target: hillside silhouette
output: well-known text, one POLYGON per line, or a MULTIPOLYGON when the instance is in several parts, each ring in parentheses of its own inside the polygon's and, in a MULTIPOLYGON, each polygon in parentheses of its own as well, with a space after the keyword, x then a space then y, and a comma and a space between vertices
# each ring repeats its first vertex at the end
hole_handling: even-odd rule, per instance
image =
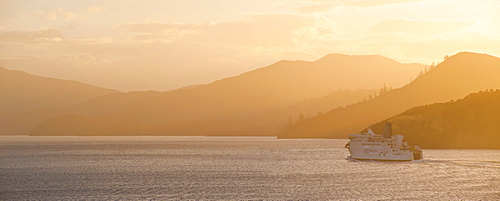
POLYGON ((35 76, 21 71, 4 69, 0 67, 0 122, 6 121, 19 115, 38 110, 49 110, 62 108, 85 102, 93 98, 114 93, 118 93, 118 91, 99 87, 74 81, 65 80, 35 76))
POLYGON ((377 133, 382 133, 385 122, 389 120, 392 124, 393 130, 396 134, 403 134, 406 140, 411 144, 417 145, 423 148, 450 148, 461 149, 465 148, 500 149, 500 135, 498 131, 500 130, 500 89, 495 91, 482 92, 472 94, 455 102, 439 103, 412 108, 394 117, 390 118, 372 126, 372 130, 377 133))
MULTIPOLYGON (((222 135, 234 133, 260 124, 251 120, 313 97, 321 97, 339 89, 366 89, 386 85, 396 87, 401 86, 418 73, 425 66, 417 64, 402 64, 390 59, 379 56, 352 56, 333 54, 314 62, 296 61, 281 61, 266 67, 214 82, 210 84, 192 87, 181 90, 176 90, 153 97, 141 100, 131 105, 124 106, 117 112, 111 112, 106 115, 94 115, 76 114, 93 121, 84 121, 120 129, 108 129, 98 130, 93 134, 103 134, 107 135, 122 134, 122 130, 127 130, 127 134, 148 135, 222 135), (123 126, 129 128, 121 130, 123 126)), ((57 126, 57 121, 45 121, 43 127, 43 133, 48 134, 57 126)), ((255 133, 252 135, 276 135, 276 126, 265 129, 265 133, 255 133)), ((71 127, 64 131, 58 132, 70 135, 73 131, 71 127)), ((71 121, 82 121, 84 119, 73 116, 71 121)), ((30 134, 42 134, 40 128, 30 134)), ((85 123, 79 123, 75 122, 74 125, 85 125, 85 123)))
POLYGON ((350 105, 346 107, 332 110, 321 116, 307 119, 287 127, 279 136, 281 138, 306 138, 310 137, 329 138, 346 138, 349 134, 356 133, 372 124, 396 115, 412 107, 440 102, 445 102, 461 98, 471 93, 487 89, 496 89, 500 88, 500 59, 489 55, 466 52, 462 52, 448 58, 427 73, 420 76, 411 83, 401 88, 390 91, 370 100, 350 105))
POLYGON ((9 134, 20 134, 27 135, 37 126, 44 121, 50 118, 62 115, 70 115, 69 117, 81 115, 84 116, 93 116, 105 119, 109 117, 112 118, 116 115, 120 115, 123 109, 131 106, 142 100, 160 95, 169 92, 145 91, 137 91, 139 92, 117 93, 100 96, 92 99, 83 103, 55 109, 36 110, 22 114, 0 123, 0 133, 9 134))
POLYGON ((151 122, 160 119, 186 120, 208 118, 213 119, 228 118, 232 119, 252 115, 257 115, 270 110, 287 106, 312 97, 319 97, 338 89, 369 89, 374 85, 381 86, 385 83, 389 85, 400 86, 407 82, 408 78, 417 74, 419 70, 424 68, 420 65, 410 64, 401 64, 389 59, 378 56, 361 56, 329 55, 315 62, 295 61, 281 61, 269 66, 236 76, 217 81, 208 85, 200 86, 192 90, 185 90, 164 95, 153 100, 148 100, 134 108, 132 113, 139 114, 144 117, 150 117, 146 121, 151 122), (390 75, 383 74, 398 74, 399 77, 392 79, 390 75), (369 76, 373 74, 379 74, 383 76, 369 76), (363 80, 356 82, 352 80, 363 80))
POLYGON ((378 90, 338 90, 332 92, 325 96, 317 98, 311 98, 292 105, 274 110, 268 113, 250 118, 242 119, 241 122, 242 127, 241 129, 229 131, 221 134, 222 135, 255 135, 256 133, 264 135, 277 135, 277 131, 281 130, 285 124, 298 121, 301 117, 304 118, 317 116, 327 112, 333 108, 336 108, 359 102, 378 92, 378 90))

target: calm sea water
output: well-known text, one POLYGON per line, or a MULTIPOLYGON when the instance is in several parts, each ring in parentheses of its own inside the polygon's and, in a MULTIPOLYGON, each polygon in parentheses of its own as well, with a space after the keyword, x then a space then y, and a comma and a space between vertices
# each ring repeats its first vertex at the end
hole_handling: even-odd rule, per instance
POLYGON ((347 140, 280 140, 268 138, 172 137, 50 137, 0 136, 0 200, 178 200, 182 199, 199 200, 416 200, 500 200, 500 150, 424 150, 425 160, 408 162, 370 162, 347 160, 348 152, 343 147, 347 140))

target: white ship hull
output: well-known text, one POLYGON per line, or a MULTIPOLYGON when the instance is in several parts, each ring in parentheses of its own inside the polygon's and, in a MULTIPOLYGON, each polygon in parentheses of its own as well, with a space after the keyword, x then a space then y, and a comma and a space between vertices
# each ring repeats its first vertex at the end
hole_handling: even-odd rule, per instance
POLYGON ((357 145, 356 143, 350 145, 349 151, 352 159, 363 160, 373 160, 396 161, 409 161, 414 160, 414 156, 412 150, 405 150, 393 149, 389 147, 384 147, 380 145, 360 145, 363 144, 357 145))

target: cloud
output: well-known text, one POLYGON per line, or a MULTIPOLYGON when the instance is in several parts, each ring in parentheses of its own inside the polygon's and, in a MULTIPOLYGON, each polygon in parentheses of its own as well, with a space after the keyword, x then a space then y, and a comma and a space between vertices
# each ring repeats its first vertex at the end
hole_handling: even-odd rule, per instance
POLYGON ((74 12, 68 11, 64 8, 60 7, 59 8, 55 8, 49 11, 40 11, 41 14, 45 15, 45 18, 52 21, 63 19, 64 20, 69 20, 73 19, 77 17, 77 14, 74 12))
POLYGON ((99 13, 107 9, 107 7, 100 7, 96 6, 92 6, 87 8, 87 13, 99 13))
POLYGON ((128 31, 134 33, 155 33, 179 31, 192 31, 198 29, 203 26, 208 26, 208 24, 204 24, 184 23, 162 23, 156 22, 158 23, 131 23, 120 25, 117 27, 124 28, 128 31))
POLYGON ((128 40, 136 42, 144 42, 149 43, 154 42, 169 43, 173 42, 178 41, 190 35, 198 34, 204 30, 206 30, 209 25, 208 23, 204 24, 188 23, 129 23, 117 26, 119 28, 126 30, 126 35, 130 35, 128 40))
POLYGON ((0 31, 0 41, 10 43, 16 43, 37 42, 57 42, 62 40, 63 36, 61 32, 57 29, 51 28, 47 28, 49 29, 43 29, 35 31, 0 31))
POLYGON ((67 8, 61 7, 56 7, 48 9, 44 9, 38 10, 33 13, 34 16, 40 18, 44 18, 50 21, 66 20, 72 20, 80 18, 85 18, 89 17, 89 15, 98 13, 102 12, 107 9, 106 7, 90 6, 91 7, 69 10, 67 8))
POLYGON ((460 21, 432 21, 414 20, 397 19, 393 20, 387 20, 381 21, 376 24, 369 29, 374 34, 384 35, 393 34, 404 34, 409 35, 420 38, 429 37, 436 37, 445 34, 450 33, 461 30, 470 26, 474 24, 472 22, 460 21))
POLYGON ((238 21, 219 23, 209 27, 208 28, 205 33, 207 33, 207 38, 201 39, 207 42, 216 42, 238 44, 254 46, 292 46, 294 39, 298 36, 297 32, 307 27, 314 26, 316 19, 310 17, 306 17, 298 15, 288 14, 255 14, 251 15, 247 15, 244 20, 238 21))
POLYGON ((411 3, 421 1, 423 0, 309 0, 310 2, 319 3, 324 3, 322 4, 329 3, 326 5, 343 6, 366 7, 373 7, 390 5, 397 4, 411 3))
POLYGON ((337 5, 333 4, 315 4, 313 5, 308 5, 300 7, 297 10, 299 13, 308 14, 320 13, 329 11, 334 7, 337 5))
POLYGON ((420 1, 422 0, 379 0, 375 1, 371 0, 359 0, 357 1, 348 1, 347 5, 353 6, 364 7, 370 7, 383 6, 396 4, 400 4, 411 3, 420 1))
POLYGON ((372 7, 376 7, 392 5, 399 4, 404 4, 422 1, 424 0, 308 0, 309 5, 304 5, 296 9, 297 12, 303 14, 315 14, 328 12, 337 7, 366 7, 364 8, 372 7))
POLYGON ((192 23, 130 23, 117 26, 125 29, 132 35, 131 40, 179 40, 200 43, 206 43, 227 44, 251 46, 286 46, 293 45, 294 38, 298 37, 297 33, 302 29, 312 26, 316 23, 316 19, 299 15, 289 14, 247 14, 244 18, 239 20, 215 23, 204 23, 200 24, 192 23))

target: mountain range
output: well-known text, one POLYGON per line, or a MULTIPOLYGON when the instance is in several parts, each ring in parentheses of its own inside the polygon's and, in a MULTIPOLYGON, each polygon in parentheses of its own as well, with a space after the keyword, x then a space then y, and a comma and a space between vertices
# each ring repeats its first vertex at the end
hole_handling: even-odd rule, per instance
POLYGON ((46 112, 31 112, 0 123, 0 133, 24 134, 36 126, 41 127, 30 134, 57 134, 51 130, 57 130, 59 135, 71 135, 79 133, 79 129, 96 128, 87 134, 100 135, 242 135, 275 135, 279 126, 285 124, 290 116, 297 117, 302 113, 308 115, 321 113, 337 107, 357 102, 369 97, 374 92, 372 88, 385 86, 399 87, 405 84, 421 70, 425 67, 419 64, 403 64, 381 56, 355 56, 330 54, 314 62, 298 61, 281 61, 266 67, 207 84, 164 92, 145 92, 110 94, 109 96, 96 97, 92 101, 46 112), (322 97, 325 100, 329 99, 334 101, 315 101, 320 104, 300 112, 296 109, 322 97), (80 125, 80 127, 60 127, 69 122, 73 125, 80 125), (66 119, 64 124, 57 120, 66 119), (29 125, 22 124, 29 121, 29 125))
POLYGON ((449 57, 436 66, 426 66, 418 64, 403 64, 381 56, 356 56, 332 54, 313 62, 299 61, 281 61, 266 67, 203 85, 195 85, 164 92, 153 91, 121 92, 72 81, 34 76, 23 72, 0 68, 0 134, 61 135, 140 135, 277 136, 281 138, 346 138, 348 134, 357 133, 371 126, 375 132, 381 132, 382 124, 388 121, 392 122, 396 133, 404 134, 409 142, 425 148, 496 148, 499 141, 495 125, 500 125, 498 90, 500 86, 500 58, 484 54, 462 52, 449 57), (464 143, 476 139, 473 143, 464 143), (475 93, 482 90, 489 92, 475 93))
POLYGON ((364 129, 372 124, 399 114, 412 107, 434 103, 445 102, 462 98, 471 93, 477 92, 481 90, 500 88, 500 58, 484 54, 466 52, 462 52, 448 58, 428 72, 420 76, 408 85, 385 93, 372 99, 329 111, 321 116, 310 118, 289 126, 278 136, 281 138, 308 138, 312 137, 321 138, 346 138, 348 134, 356 133, 364 129))

